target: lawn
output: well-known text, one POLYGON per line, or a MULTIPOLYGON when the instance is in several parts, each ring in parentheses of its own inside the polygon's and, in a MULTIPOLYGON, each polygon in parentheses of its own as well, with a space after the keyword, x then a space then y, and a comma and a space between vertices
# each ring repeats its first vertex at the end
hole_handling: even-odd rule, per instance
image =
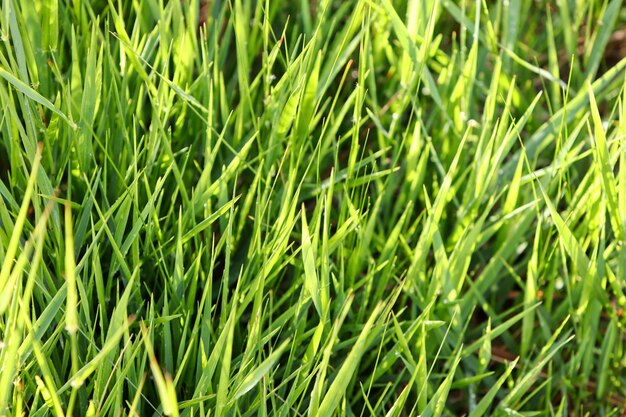
POLYGON ((625 416, 626 400, 626 5, 618 0, 0 0, 0 416, 203 416, 469 416, 625 416))

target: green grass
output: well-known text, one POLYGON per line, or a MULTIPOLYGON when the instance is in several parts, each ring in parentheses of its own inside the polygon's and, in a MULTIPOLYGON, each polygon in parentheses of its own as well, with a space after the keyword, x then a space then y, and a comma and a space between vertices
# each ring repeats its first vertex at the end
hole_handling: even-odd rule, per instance
POLYGON ((626 63, 617 34, 625 33, 626 9, 620 0, 568 1, 375 0, 317 1, 1 0, 0 19, 0 416, 422 416, 618 416, 626 406, 626 63))

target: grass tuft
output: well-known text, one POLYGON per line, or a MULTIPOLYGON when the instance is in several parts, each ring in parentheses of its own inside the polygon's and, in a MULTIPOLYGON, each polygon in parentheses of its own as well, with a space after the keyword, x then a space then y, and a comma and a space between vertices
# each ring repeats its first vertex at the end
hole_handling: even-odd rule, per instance
POLYGON ((369 416, 618 416, 626 407, 626 214, 626 46, 626 8, 620 0, 565 1, 331 0, 281 2, 274 0, 104 1, 2 0, 0 12, 0 416, 369 416))

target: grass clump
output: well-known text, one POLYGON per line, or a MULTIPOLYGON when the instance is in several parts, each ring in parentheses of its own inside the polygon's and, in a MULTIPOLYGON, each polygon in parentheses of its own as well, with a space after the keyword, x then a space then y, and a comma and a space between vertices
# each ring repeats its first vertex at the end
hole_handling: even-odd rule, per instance
POLYGON ((59 416, 333 416, 523 416, 618 415, 625 406, 626 149, 625 9, 620 0, 577 2, 408 0, 281 2, 273 0, 109 1, 3 0, 0 15, 0 255, 0 415, 59 416))

